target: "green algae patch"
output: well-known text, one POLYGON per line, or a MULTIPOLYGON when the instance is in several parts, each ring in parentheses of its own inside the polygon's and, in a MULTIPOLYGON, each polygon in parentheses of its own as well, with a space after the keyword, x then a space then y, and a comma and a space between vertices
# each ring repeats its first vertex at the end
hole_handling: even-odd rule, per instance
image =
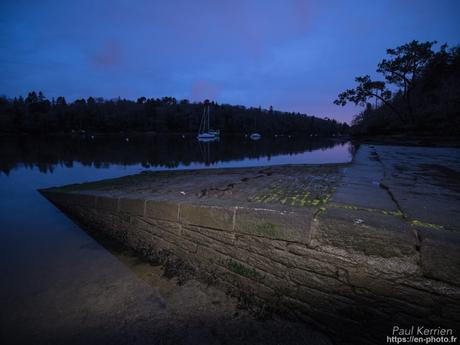
POLYGON ((276 225, 272 223, 266 222, 262 223, 260 223, 255 226, 255 233, 263 236, 275 237, 278 235, 278 231, 276 225))
POLYGON ((396 217, 404 219, 406 216, 404 213, 399 210, 397 211, 390 211, 377 209, 362 207, 358 207, 353 205, 343 204, 335 204, 335 207, 337 207, 350 210, 359 211, 365 211, 369 212, 380 213, 384 215, 396 217))
POLYGON ((329 202, 337 184, 338 176, 336 173, 314 169, 310 171, 302 171, 294 173, 287 178, 280 178, 274 179, 267 185, 259 189, 251 196, 246 200, 253 202, 267 204, 278 204, 296 207, 319 207, 329 202))
POLYGON ((251 279, 259 280, 263 278, 262 275, 252 268, 249 268, 242 264, 231 259, 227 262, 227 268, 231 271, 237 274, 245 277, 251 279))
POLYGON ((352 205, 342 204, 335 204, 334 206, 339 208, 357 211, 364 211, 383 214, 384 215, 399 218, 408 221, 410 225, 422 227, 431 229, 436 230, 446 230, 444 226, 436 224, 424 222, 420 220, 415 219, 411 220, 407 220, 407 215, 400 210, 396 211, 391 211, 375 209, 370 208, 358 207, 352 205))
POLYGON ((314 199, 311 201, 311 205, 316 206, 318 206, 319 205, 321 201, 318 199, 314 199))
POLYGON ((432 229, 437 230, 443 230, 444 228, 443 226, 435 224, 423 222, 419 220, 412 220, 411 219, 410 224, 414 226, 418 226, 432 229))
POLYGON ((386 214, 401 218, 405 218, 405 217, 404 213, 399 210, 397 211, 383 211, 384 214, 386 214))
POLYGON ((332 195, 328 193, 322 194, 318 194, 312 197, 310 192, 294 192, 287 190, 283 192, 278 191, 273 193, 270 191, 264 193, 258 194, 254 196, 249 198, 248 201, 252 202, 265 203, 263 204, 278 203, 284 205, 296 206, 299 207, 320 206, 326 204, 329 200, 332 195))
MULTIPOLYGON (((365 210, 367 209, 360 208, 357 207, 352 205, 342 204, 338 204, 337 207, 344 208, 344 209, 357 210, 365 210)), ((368 210, 369 210, 368 208, 367 211, 368 210)))

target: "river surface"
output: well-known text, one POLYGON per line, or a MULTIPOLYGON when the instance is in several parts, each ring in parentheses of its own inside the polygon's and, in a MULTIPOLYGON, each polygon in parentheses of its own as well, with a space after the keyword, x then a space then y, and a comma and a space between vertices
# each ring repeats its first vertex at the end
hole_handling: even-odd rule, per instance
POLYGON ((191 136, 144 136, 85 136, 34 138, 28 137, 0 138, 0 268, 2 273, 0 287, 0 342, 11 344, 33 343, 54 344, 71 343, 78 344, 131 343, 176 344, 232 344, 249 342, 255 344, 296 343, 329 344, 328 338, 307 325, 274 319, 259 320, 238 305, 238 301, 213 288, 192 280, 179 287, 173 279, 162 278, 161 268, 143 262, 130 252, 111 244, 98 242, 70 220, 36 191, 41 188, 122 176, 146 170, 189 169, 262 166, 284 164, 317 164, 350 162, 354 148, 350 142, 324 139, 307 140, 291 137, 272 137, 254 141, 244 137, 222 138, 219 142, 199 143, 191 136))

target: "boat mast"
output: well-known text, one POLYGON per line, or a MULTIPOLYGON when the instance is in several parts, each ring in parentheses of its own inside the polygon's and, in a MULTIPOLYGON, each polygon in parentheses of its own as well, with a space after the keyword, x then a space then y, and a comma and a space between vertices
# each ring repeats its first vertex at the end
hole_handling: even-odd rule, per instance
POLYGON ((203 112, 200 122, 199 130, 199 134, 202 133, 206 132, 206 123, 207 125, 206 116, 206 107, 205 109, 204 107, 203 112))

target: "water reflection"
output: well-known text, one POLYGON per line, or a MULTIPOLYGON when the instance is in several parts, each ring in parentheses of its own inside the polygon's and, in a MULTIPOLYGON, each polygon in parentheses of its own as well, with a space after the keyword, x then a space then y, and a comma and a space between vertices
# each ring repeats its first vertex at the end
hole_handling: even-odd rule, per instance
POLYGON ((19 167, 33 168, 37 167, 42 173, 53 172, 56 166, 64 166, 70 168, 76 163, 97 168, 108 168, 111 164, 124 165, 140 165, 145 168, 171 169, 176 168, 226 167, 280 164, 302 164, 339 163, 351 161, 352 145, 347 140, 333 139, 309 139, 290 137, 270 137, 254 141, 244 137, 223 137, 220 141, 206 142, 198 142, 194 136, 176 136, 139 135, 135 136, 73 136, 33 137, 25 136, 0 138, 0 171, 7 175, 13 170, 19 167))

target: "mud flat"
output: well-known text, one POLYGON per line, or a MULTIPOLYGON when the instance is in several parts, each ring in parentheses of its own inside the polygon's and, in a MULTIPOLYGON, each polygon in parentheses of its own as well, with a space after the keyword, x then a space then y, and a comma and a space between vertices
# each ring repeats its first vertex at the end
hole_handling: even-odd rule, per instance
POLYGON ((122 178, 48 189, 40 191, 53 203, 74 219, 92 229, 112 237, 145 256, 165 264, 178 263, 201 279, 257 305, 267 306, 315 325, 342 341, 374 343, 383 343, 395 325, 402 327, 421 325, 458 329, 460 322, 460 202, 460 149, 360 145, 352 163, 343 165, 299 166, 160 172, 147 172, 122 178))

